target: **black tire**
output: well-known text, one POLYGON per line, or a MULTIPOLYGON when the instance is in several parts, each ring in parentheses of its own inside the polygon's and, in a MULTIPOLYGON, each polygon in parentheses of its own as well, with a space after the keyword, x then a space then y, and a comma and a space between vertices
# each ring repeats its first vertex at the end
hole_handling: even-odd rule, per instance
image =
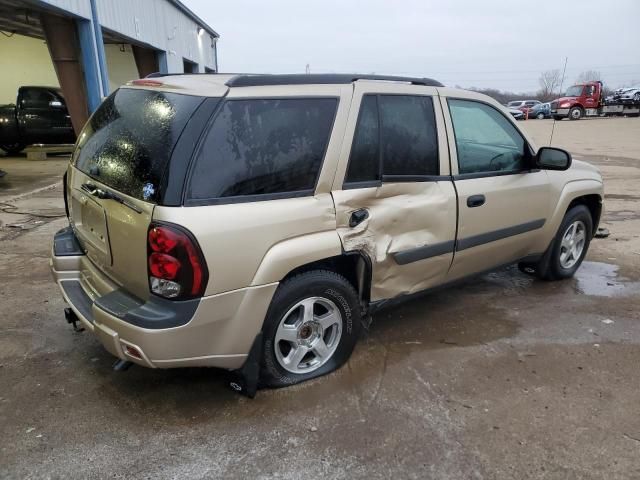
POLYGON ((544 113, 538 113, 536 116, 537 119, 544 119, 545 117, 544 113))
POLYGON ((562 120, 563 117, 558 115, 554 115, 553 118, 554 120, 558 121, 562 120))
POLYGON ((581 107, 575 106, 569 110, 569 119, 572 120, 578 120, 582 118, 584 114, 584 113, 581 107))
POLYGON ((590 211, 585 205, 577 205, 569 210, 566 214, 550 247, 537 269, 545 280, 555 280, 564 279, 572 277, 580 266, 586 255, 593 235, 593 223, 590 211), (585 226, 585 234, 584 246, 580 255, 576 262, 569 268, 564 268, 561 263, 560 258, 562 251, 562 240, 570 225, 580 220, 585 226))
POLYGON ((15 144, 6 144, 0 145, 0 149, 4 150, 8 155, 15 155, 21 152, 26 146, 27 145, 17 143, 15 144))
POLYGON ((327 374, 339 368, 349 359, 362 329, 361 310, 358 295, 353 286, 342 276, 334 272, 323 270, 315 270, 299 274, 281 283, 276 292, 269 308, 263 328, 263 354, 260 377, 260 386, 275 388, 292 385, 327 374), (276 344, 276 333, 286 314, 299 302, 309 297, 318 297, 331 301, 341 315, 342 332, 333 354, 316 369, 306 373, 296 373, 289 371, 282 366, 276 355, 276 348, 287 348, 282 343, 276 344))

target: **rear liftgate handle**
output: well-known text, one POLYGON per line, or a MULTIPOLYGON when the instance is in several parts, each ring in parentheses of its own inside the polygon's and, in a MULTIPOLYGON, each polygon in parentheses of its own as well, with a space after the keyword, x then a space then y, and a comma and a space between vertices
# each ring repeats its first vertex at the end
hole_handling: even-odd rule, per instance
POLYGON ((484 205, 484 204, 486 200, 485 196, 481 194, 477 195, 475 195, 468 197, 467 202, 467 206, 470 208, 478 207, 484 205))
POLYGON ((363 208, 355 211, 351 214, 349 221, 349 226, 353 228, 361 223, 369 217, 369 213, 368 210, 363 208))

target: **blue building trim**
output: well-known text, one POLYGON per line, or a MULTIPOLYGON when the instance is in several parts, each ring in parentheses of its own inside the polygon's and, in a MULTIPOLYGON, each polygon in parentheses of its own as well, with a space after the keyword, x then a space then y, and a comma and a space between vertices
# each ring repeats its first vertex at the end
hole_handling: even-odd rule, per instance
POLYGON ((105 52, 101 26, 98 19, 96 0, 90 0, 92 15, 92 21, 95 38, 95 41, 99 66, 102 82, 103 96, 109 96, 109 83, 108 70, 106 62, 106 56, 105 52))
POLYGON ((88 20, 77 20, 76 22, 80 45, 87 97, 89 113, 95 111, 102 101, 103 94, 100 73, 98 70, 98 61, 94 41, 94 36, 92 22, 88 20))
POLYGON ((162 73, 169 73, 168 69, 167 58, 167 53, 164 51, 157 51, 156 53, 158 62, 159 72, 162 73))

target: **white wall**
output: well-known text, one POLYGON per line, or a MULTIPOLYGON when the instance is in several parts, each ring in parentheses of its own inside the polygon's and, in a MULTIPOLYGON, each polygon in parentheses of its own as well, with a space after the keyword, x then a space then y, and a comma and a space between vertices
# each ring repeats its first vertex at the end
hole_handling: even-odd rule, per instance
POLYGON ((130 80, 139 78, 131 46, 127 44, 124 46, 125 52, 120 51, 122 45, 110 44, 105 44, 105 53, 109 78, 110 93, 130 80))
POLYGON ((199 25, 167 0, 99 0, 97 3, 98 17, 102 26, 140 43, 149 45, 159 50, 167 51, 167 61, 169 72, 183 72, 183 57, 198 64, 200 73, 204 71, 204 67, 215 68, 215 57, 214 50, 211 46, 211 36, 207 33, 201 36, 197 34, 199 25))
POLYGON ((9 38, 0 34, 0 104, 15 103, 18 87, 26 85, 51 86, 60 86, 46 45, 44 41, 16 34, 9 38))

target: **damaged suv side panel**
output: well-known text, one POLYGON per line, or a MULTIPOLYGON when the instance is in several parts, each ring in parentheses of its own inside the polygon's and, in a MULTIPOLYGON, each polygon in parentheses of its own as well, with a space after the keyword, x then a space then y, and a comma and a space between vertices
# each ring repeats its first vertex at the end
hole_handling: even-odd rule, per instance
POLYGON ((420 291, 442 282, 452 262, 456 230, 456 193, 450 176, 449 155, 442 114, 436 88, 410 85, 396 85, 391 88, 384 84, 369 83, 355 86, 350 119, 347 127, 346 138, 354 140, 345 142, 341 155, 337 178, 333 193, 338 231, 345 251, 363 251, 372 259, 371 301, 375 301, 420 291), (376 169, 368 169, 357 162, 378 155, 379 163, 376 169), (356 224, 359 210, 367 217, 356 224))

